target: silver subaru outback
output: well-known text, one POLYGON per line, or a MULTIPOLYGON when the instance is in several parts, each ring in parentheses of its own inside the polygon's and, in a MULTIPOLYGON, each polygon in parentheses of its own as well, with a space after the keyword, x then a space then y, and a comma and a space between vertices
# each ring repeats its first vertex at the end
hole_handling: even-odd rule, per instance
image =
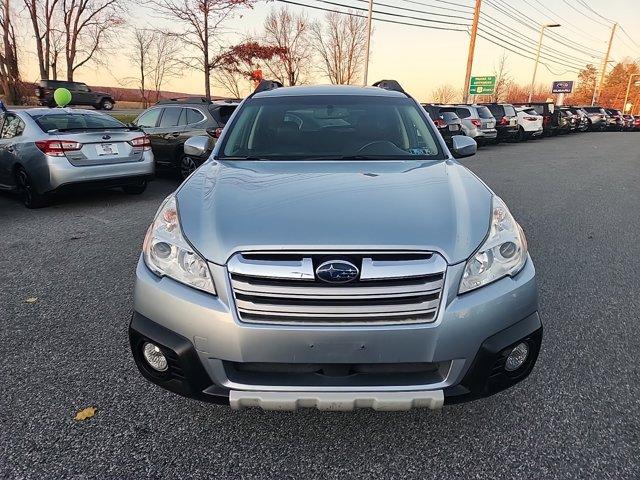
MULTIPOLYGON (((163 202, 148 230, 136 273, 134 308, 129 334, 133 356, 142 375, 157 385, 184 396, 232 406, 284 410, 309 407, 325 410, 438 408, 444 405, 484 397, 508 388, 528 376, 536 360, 542 339, 534 268, 523 231, 501 199, 455 159, 475 154, 475 141, 458 135, 450 152, 423 108, 394 81, 382 81, 371 87, 337 86, 284 87, 266 80, 236 109, 209 159, 163 202)), ((184 150, 192 155, 203 154, 206 138, 189 139, 184 150)))

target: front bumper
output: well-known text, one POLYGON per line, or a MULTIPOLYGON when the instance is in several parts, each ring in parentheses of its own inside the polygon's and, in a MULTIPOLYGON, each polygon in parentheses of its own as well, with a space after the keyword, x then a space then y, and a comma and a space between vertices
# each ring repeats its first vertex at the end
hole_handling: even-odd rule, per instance
POLYGON ((130 327, 130 338, 133 355, 142 374, 152 382, 183 396, 221 403, 229 403, 229 395, 237 399, 236 406, 259 404, 268 407, 275 404, 293 406, 323 405, 362 406, 384 405, 388 400, 377 394, 384 392, 404 392, 390 403, 395 409, 419 405, 438 406, 437 398, 432 402, 424 399, 439 391, 449 401, 462 401, 492 394, 525 378, 531 370, 541 343, 542 329, 537 312, 537 296, 534 268, 530 258, 520 273, 463 295, 456 295, 464 264, 448 266, 441 307, 437 319, 431 323, 394 325, 350 326, 259 325, 240 322, 235 309, 225 266, 210 265, 218 293, 218 297, 192 289, 168 278, 159 278, 149 271, 141 258, 138 265, 133 318, 130 327), (235 372, 234 365, 269 364, 392 365, 411 363, 436 364, 439 370, 432 376, 390 376, 399 380, 372 384, 357 380, 357 375, 312 384, 286 376, 260 377, 235 372), (520 376, 495 379, 491 372, 508 348, 525 337, 530 344, 531 360, 520 376), (168 374, 157 374, 147 367, 141 356, 141 344, 150 340, 164 350, 171 366, 168 374), (348 394, 346 398, 327 397, 322 395, 337 392, 348 394), (278 403, 265 391, 282 394, 278 403))

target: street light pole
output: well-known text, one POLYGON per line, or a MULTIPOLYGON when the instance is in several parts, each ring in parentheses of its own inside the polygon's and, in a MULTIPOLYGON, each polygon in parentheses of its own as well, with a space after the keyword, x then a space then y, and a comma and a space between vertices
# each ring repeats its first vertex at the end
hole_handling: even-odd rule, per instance
POLYGON ((541 26, 539 41, 538 43, 536 56, 533 74, 528 101, 530 103, 531 103, 534 91, 535 86, 535 82, 541 49, 545 28, 551 28, 560 27, 560 24, 546 24, 541 26))
POLYGON ((372 24, 373 0, 369 0, 368 20, 367 29, 367 37, 365 57, 364 74, 364 86, 367 86, 368 82, 368 74, 370 51, 371 40, 372 24))
POLYGON ((623 113, 627 112, 626 111, 627 100, 628 100, 630 90, 633 77, 640 76, 640 73, 630 74, 623 105, 623 113))

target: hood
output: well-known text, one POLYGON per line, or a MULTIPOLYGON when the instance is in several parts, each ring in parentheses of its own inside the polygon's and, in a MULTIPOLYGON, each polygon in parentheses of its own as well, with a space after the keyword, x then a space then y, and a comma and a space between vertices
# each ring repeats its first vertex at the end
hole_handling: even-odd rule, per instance
POLYGON ((212 161, 204 164, 178 191, 177 198, 183 233, 207 260, 223 265, 237 251, 380 249, 438 251, 451 264, 466 260, 486 237, 489 226, 492 193, 482 182, 463 166, 454 161, 363 161, 351 162, 329 161, 320 162, 226 161, 212 161))

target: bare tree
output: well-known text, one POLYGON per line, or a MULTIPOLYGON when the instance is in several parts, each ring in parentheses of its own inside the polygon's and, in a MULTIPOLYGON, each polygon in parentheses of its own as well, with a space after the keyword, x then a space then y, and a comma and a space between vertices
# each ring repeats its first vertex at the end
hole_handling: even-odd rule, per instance
POLYGON ((433 102, 438 103, 451 103, 455 101, 458 96, 458 92, 457 92, 455 87, 448 83, 440 85, 433 90, 432 93, 433 102))
POLYGON ((175 37, 160 31, 143 28, 136 28, 132 34, 133 49, 129 53, 129 57, 136 67, 138 74, 135 78, 142 100, 143 108, 147 108, 150 102, 159 100, 162 87, 166 80, 179 74, 181 70, 178 58, 178 42, 175 37))
POLYGON ((124 21, 121 16, 124 10, 124 0, 62 0, 62 10, 64 30, 66 70, 67 80, 72 81, 75 71, 91 60, 104 49, 112 38, 117 28, 123 25, 124 21))
POLYGON ((175 36, 167 34, 166 32, 156 31, 151 46, 151 78, 154 90, 155 97, 155 101, 159 101, 162 87, 169 78, 173 78, 179 75, 182 71, 183 67, 179 59, 180 50, 178 41, 175 36))
POLYGON ((215 82, 223 88, 232 98, 243 98, 243 83, 247 82, 246 78, 238 73, 224 68, 220 68, 215 71, 213 75, 215 82))
POLYGON ((265 20, 264 31, 264 40, 266 44, 281 48, 282 53, 269 62, 266 67, 271 76, 285 85, 292 86, 304 82, 308 73, 312 58, 312 50, 309 36, 311 29, 311 24, 306 15, 293 13, 286 6, 279 9, 273 9, 265 20))
POLYGON ((497 64, 494 65, 493 74, 496 78, 494 93, 491 97, 491 102, 497 102, 505 99, 508 94, 512 80, 508 68, 508 58, 505 51, 497 61, 497 64))
POLYGON ((181 26, 181 30, 172 30, 166 33, 173 35, 181 41, 185 47, 195 53, 191 56, 185 54, 182 59, 185 65, 204 72, 205 96, 211 99, 211 73, 218 65, 216 61, 220 50, 216 47, 215 42, 224 22, 241 7, 250 6, 257 0, 147 0, 153 7, 158 14, 181 26))
POLYGON ((313 48, 321 60, 321 72, 334 84, 352 84, 359 81, 364 64, 367 34, 367 25, 365 19, 349 12, 345 14, 331 11, 326 13, 324 25, 318 22, 314 22, 311 27, 311 40, 313 48))
POLYGON ((2 34, 0 48, 0 83, 3 92, 8 102, 14 104, 19 103, 21 96, 20 91, 21 81, 20 77, 17 51, 16 36, 12 21, 12 12, 10 0, 3 0, 2 8, 0 11, 0 28, 2 34))
POLYGON ((34 36, 40 76, 41 79, 49 79, 52 61, 52 48, 55 41, 54 20, 57 10, 57 6, 60 0, 22 0, 25 6, 32 25, 34 36))
POLYGON ((150 52, 153 41, 153 37, 156 32, 151 32, 147 29, 141 28, 135 28, 132 33, 132 49, 128 54, 129 59, 134 63, 138 72, 138 86, 142 100, 143 108, 147 108, 149 103, 148 98, 147 80, 151 63, 150 58, 150 52))

